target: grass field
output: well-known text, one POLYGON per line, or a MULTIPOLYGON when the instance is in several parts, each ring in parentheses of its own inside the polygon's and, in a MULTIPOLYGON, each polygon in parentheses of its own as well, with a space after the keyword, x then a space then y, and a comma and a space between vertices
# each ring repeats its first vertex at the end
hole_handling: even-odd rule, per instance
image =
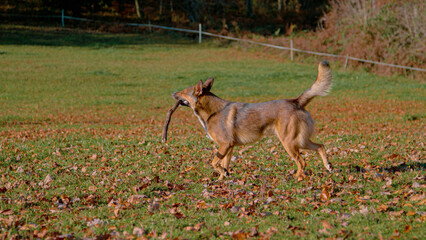
POLYGON ((326 172, 318 156, 311 152, 302 152, 308 164, 306 180, 299 182, 293 178, 296 168, 276 138, 266 138, 256 144, 235 149, 236 158, 231 163, 231 176, 223 181, 216 181, 218 176, 210 165, 215 147, 189 109, 181 108, 174 113, 169 130, 169 143, 160 143, 162 126, 168 110, 174 103, 171 93, 211 76, 216 78, 212 91, 223 98, 235 101, 253 102, 296 97, 312 84, 316 76, 317 63, 302 65, 259 51, 234 47, 219 47, 220 43, 210 42, 199 45, 193 40, 174 35, 140 34, 114 35, 57 29, 40 29, 0 24, 0 239, 60 237, 65 238, 124 238, 181 239, 208 238, 243 239, 248 238, 301 239, 391 239, 424 239, 426 234, 425 151, 425 114, 426 92, 424 82, 398 77, 381 77, 364 73, 333 69, 334 87, 330 96, 317 98, 307 107, 316 122, 317 133, 314 140, 325 144, 331 162, 337 170, 331 174, 326 172))

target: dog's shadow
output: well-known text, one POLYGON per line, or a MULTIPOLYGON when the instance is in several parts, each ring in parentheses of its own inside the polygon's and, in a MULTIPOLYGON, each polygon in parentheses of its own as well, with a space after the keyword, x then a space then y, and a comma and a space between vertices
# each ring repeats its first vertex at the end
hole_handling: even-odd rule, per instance
POLYGON ((390 173, 401 172, 406 172, 414 170, 418 170, 423 171, 426 169, 426 163, 414 162, 408 164, 404 162, 396 166, 385 167, 379 168, 383 171, 390 172, 390 173))
MULTIPOLYGON (((379 168, 379 172, 386 172, 390 173, 401 172, 406 172, 415 170, 424 171, 426 168, 426 163, 414 162, 410 163, 402 163, 396 166, 382 167, 379 168)), ((363 167, 356 165, 349 165, 349 171, 352 172, 361 173, 368 172, 368 170, 363 167)))

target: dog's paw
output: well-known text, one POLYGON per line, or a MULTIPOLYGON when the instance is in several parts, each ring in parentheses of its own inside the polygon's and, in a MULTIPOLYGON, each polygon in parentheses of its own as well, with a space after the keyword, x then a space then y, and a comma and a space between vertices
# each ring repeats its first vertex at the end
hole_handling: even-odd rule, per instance
POLYGON ((296 173, 294 177, 296 177, 294 178, 298 180, 296 181, 303 181, 306 177, 305 173, 296 173))

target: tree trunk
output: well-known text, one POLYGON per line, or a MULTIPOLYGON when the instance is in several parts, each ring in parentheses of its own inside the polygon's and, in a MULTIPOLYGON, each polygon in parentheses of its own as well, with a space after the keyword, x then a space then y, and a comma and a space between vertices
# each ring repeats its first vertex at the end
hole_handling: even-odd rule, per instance
POLYGON ((251 17, 253 17, 254 16, 253 11, 253 0, 247 0, 246 5, 246 16, 251 17))
POLYGON ((136 13, 137 13, 138 18, 142 18, 143 16, 143 12, 142 12, 140 7, 140 3, 139 1, 141 0, 135 0, 136 13))
POLYGON ((194 16, 194 13, 192 5, 193 5, 192 2, 190 4, 190 0, 186 0, 186 8, 188 16, 189 22, 192 23, 196 22, 196 16, 194 16))

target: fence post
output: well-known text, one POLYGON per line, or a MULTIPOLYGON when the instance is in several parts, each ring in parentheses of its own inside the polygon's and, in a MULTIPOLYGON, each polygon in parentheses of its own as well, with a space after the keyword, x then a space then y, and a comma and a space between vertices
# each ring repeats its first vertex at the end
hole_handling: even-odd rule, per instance
POLYGON ((347 67, 349 56, 348 54, 346 57, 344 68, 345 70, 347 67))
POLYGON ((291 61, 293 61, 293 41, 291 38, 290 42, 291 54, 291 61))
POLYGON ((201 44, 202 40, 202 26, 200 22, 199 27, 199 44, 201 44))
POLYGON ((64 9, 62 9, 62 27, 64 27, 64 9))
POLYGON ((149 30, 150 34, 152 32, 150 19, 148 23, 149 30))

